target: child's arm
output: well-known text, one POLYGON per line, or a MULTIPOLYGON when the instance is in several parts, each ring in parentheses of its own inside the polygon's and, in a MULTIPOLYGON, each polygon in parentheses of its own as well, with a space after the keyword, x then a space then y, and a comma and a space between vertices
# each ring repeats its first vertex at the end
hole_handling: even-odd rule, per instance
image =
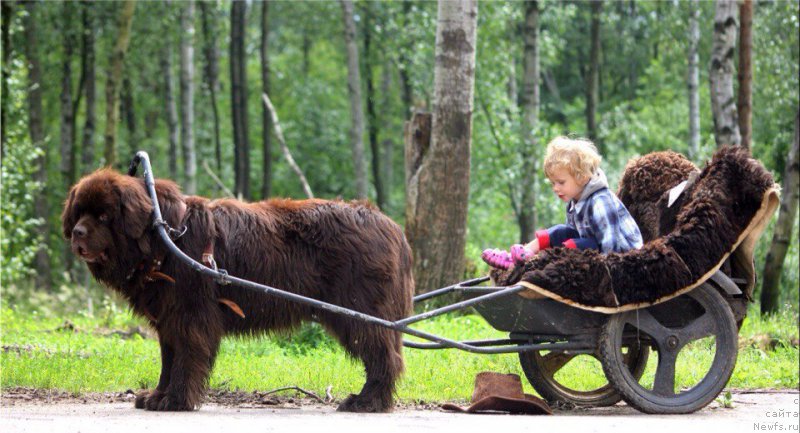
POLYGON ((568 240, 579 236, 578 232, 568 225, 562 224, 545 229, 537 231, 535 239, 527 244, 523 245, 512 245, 510 252, 513 260, 517 263, 523 263, 542 250, 553 247, 560 246, 565 246, 564 242, 568 240))

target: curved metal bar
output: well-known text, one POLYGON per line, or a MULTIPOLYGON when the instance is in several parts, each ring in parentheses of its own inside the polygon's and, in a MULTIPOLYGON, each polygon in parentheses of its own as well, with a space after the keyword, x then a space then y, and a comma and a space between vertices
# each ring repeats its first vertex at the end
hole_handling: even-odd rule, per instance
MULTIPOLYGON (((481 347, 471 344, 452 340, 422 331, 410 328, 406 325, 452 311, 465 308, 488 299, 511 295, 525 289, 523 286, 511 286, 495 292, 395 322, 390 321, 335 305, 229 275, 226 271, 208 268, 187 255, 174 244, 167 231, 168 225, 163 219, 157 197, 154 178, 148 154, 139 150, 129 166, 129 175, 134 176, 140 164, 143 168, 143 174, 147 190, 153 205, 153 225, 169 251, 193 270, 215 279, 220 284, 233 284, 248 289, 258 291, 312 307, 343 315, 355 319, 381 326, 434 342, 429 348, 455 348, 475 353, 509 353, 530 350, 539 350, 539 345, 526 345, 511 347, 481 347)), ((486 276, 454 285, 444 289, 452 289, 462 286, 470 286, 486 281, 486 276)), ((403 342, 411 348, 421 343, 403 342)))

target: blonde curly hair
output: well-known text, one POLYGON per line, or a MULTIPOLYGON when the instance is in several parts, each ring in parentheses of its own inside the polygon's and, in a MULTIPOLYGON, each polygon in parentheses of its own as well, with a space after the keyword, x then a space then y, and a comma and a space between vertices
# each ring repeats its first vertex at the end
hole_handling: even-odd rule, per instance
POLYGON ((551 178, 555 170, 560 169, 565 169, 574 177, 580 181, 587 181, 593 176, 600 164, 602 158, 598 152, 596 146, 589 140, 578 138, 571 138, 563 136, 559 136, 549 142, 546 151, 544 162, 544 170, 547 177, 551 178))

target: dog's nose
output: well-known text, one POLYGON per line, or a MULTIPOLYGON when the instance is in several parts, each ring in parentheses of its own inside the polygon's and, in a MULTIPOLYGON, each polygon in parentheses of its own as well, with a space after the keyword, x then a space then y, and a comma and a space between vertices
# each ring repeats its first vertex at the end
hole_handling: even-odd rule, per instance
POLYGON ((82 238, 86 236, 87 234, 87 230, 85 226, 81 225, 76 225, 73 229, 72 234, 73 238, 82 238))

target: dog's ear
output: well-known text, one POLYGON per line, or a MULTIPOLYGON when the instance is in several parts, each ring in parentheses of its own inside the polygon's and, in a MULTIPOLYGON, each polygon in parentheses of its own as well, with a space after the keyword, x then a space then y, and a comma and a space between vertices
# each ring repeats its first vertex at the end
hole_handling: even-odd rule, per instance
POLYGON ((118 220, 119 228, 129 237, 135 239, 141 238, 151 223, 153 207, 145 188, 143 180, 127 176, 118 178, 115 187, 119 199, 120 217, 118 220))
POLYGON ((64 204, 62 215, 61 215, 63 235, 65 239, 71 239, 72 231, 77 222, 77 216, 75 206, 75 201, 77 186, 77 184, 71 188, 67 198, 64 204))

